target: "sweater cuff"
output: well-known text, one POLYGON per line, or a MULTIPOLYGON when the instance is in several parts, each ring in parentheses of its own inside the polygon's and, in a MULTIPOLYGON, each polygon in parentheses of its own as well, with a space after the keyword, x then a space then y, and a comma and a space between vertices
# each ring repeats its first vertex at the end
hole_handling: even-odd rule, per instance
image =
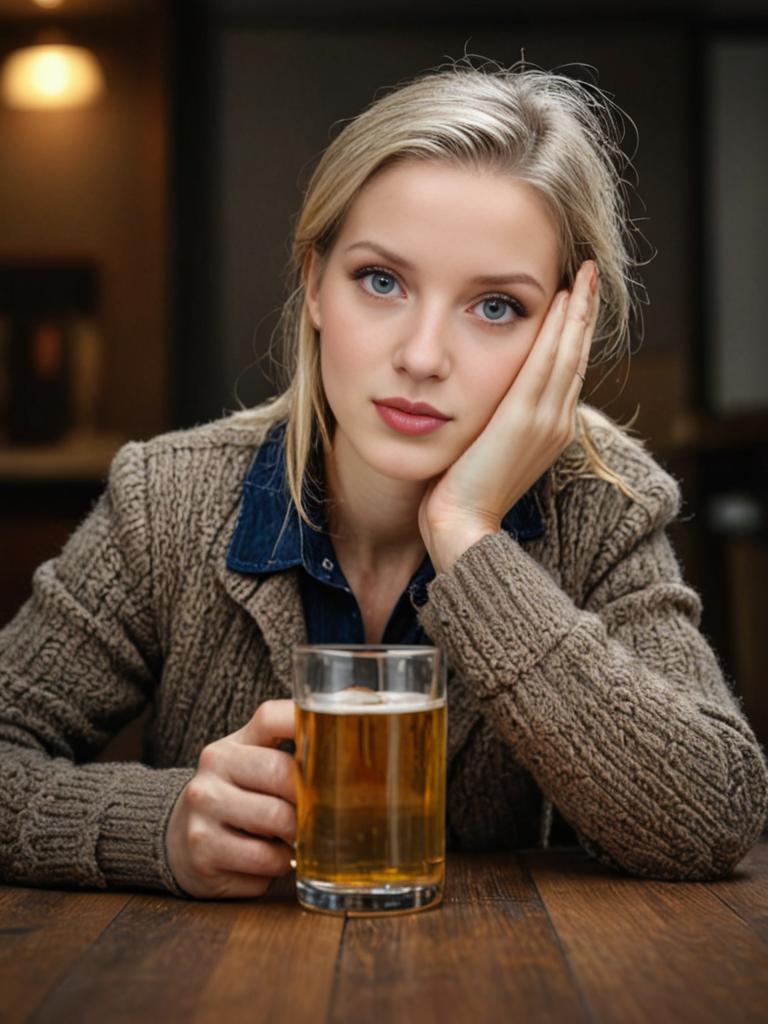
POLYGON ((464 551, 447 572, 438 574, 427 586, 428 602, 419 609, 419 621, 433 642, 445 649, 450 661, 463 676, 476 682, 479 698, 489 698, 508 689, 512 680, 523 675, 544 658, 574 629, 583 613, 563 591, 543 566, 534 560, 509 533, 501 531, 483 537, 464 551))
POLYGON ((190 897, 177 883, 168 863, 165 838, 168 820, 177 799, 185 785, 195 774, 195 767, 158 769, 135 763, 130 765, 130 771, 123 773, 128 766, 122 766, 118 783, 108 794, 100 825, 96 856, 100 868, 110 887, 121 888, 126 886, 166 890, 179 897, 190 897))

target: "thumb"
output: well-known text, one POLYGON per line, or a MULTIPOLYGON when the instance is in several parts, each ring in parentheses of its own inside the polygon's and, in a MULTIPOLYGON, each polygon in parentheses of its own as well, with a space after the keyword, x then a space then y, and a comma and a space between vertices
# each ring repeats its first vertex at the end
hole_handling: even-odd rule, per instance
POLYGON ((239 730, 232 734, 232 739, 243 744, 270 747, 280 747, 283 741, 295 739, 295 702, 290 699, 276 699, 263 702, 254 713, 249 721, 239 730))

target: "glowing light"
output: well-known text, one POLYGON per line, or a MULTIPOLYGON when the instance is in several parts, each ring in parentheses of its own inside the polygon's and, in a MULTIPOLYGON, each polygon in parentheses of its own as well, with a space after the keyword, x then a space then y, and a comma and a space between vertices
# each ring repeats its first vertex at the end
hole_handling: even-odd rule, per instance
POLYGON ((85 106, 97 99, 105 90, 104 76, 99 63, 89 50, 71 45, 55 44, 25 47, 10 54, 4 63, 0 77, 0 94, 7 105, 17 109, 58 109, 85 106))

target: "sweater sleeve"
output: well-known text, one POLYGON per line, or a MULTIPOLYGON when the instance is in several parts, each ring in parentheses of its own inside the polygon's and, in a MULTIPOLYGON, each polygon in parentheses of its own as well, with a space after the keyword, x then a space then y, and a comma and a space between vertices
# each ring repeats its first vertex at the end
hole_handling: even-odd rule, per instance
POLYGON ((585 852, 605 865, 637 875, 664 879, 707 880, 728 875, 761 834, 768 812, 768 770, 762 750, 724 678, 711 647, 699 630, 700 597, 684 583, 664 527, 679 508, 679 486, 660 469, 646 508, 603 481, 589 481, 603 496, 586 517, 583 496, 572 486, 570 522, 562 539, 565 558, 575 561, 589 552, 582 594, 574 601, 549 572, 504 531, 486 536, 465 551, 449 570, 432 580, 420 620, 483 703, 484 711, 505 743, 574 830, 585 852))
POLYGON ((161 652, 154 625, 152 601, 152 570, 143 445, 133 441, 123 446, 113 459, 106 488, 57 557, 41 564, 32 577, 32 595, 0 634, 0 879, 13 884, 55 884, 101 888, 133 887, 166 890, 183 897, 167 863, 164 838, 167 820, 180 790, 194 774, 194 768, 154 769, 139 762, 86 764, 126 722, 137 716, 152 697, 161 669, 161 652))

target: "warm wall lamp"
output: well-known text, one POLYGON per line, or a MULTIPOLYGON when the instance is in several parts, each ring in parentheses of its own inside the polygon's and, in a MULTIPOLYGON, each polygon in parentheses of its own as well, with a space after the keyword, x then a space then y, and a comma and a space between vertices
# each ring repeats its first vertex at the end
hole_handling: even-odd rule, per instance
POLYGON ((104 92, 104 75, 94 55, 84 47, 60 44, 37 44, 14 51, 5 59, 0 76, 0 93, 6 105, 18 109, 62 109, 89 105, 104 92))
POLYGON ((93 104, 105 91, 105 81, 102 69, 95 55, 88 49, 74 45, 61 32, 42 32, 34 44, 12 51, 6 58, 0 70, 0 96, 7 107, 24 110, 51 110, 76 108, 93 104))

